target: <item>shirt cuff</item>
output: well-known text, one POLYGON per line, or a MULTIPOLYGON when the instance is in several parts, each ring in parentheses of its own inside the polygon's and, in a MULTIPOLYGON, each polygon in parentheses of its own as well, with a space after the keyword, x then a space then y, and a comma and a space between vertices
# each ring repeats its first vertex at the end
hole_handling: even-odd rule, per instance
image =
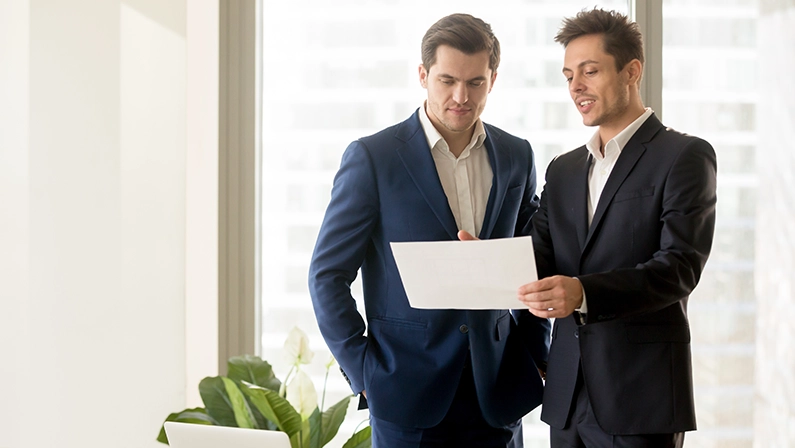
POLYGON ((586 294, 584 290, 584 288, 581 283, 582 295, 583 300, 580 307, 575 310, 582 314, 587 314, 588 310, 587 305, 586 294))

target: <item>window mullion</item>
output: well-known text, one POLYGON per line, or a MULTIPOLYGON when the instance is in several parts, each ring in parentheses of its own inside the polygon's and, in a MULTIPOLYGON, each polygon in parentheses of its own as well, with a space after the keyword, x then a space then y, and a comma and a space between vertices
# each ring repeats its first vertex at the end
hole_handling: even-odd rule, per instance
POLYGON ((631 18, 637 22, 644 37, 645 58, 644 73, 641 85, 641 95, 644 105, 653 109, 658 118, 663 119, 662 98, 662 39, 663 35, 662 0, 628 0, 628 6, 631 18))

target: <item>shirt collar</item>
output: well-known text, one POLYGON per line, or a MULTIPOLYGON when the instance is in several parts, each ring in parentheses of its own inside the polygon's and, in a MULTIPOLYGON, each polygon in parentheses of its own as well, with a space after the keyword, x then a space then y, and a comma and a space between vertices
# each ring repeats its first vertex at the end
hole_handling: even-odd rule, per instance
MULTIPOLYGON (((425 134, 429 148, 433 150, 438 144, 444 152, 449 152, 449 147, 441 135, 432 123, 425 109, 426 102, 424 102, 420 109, 419 116, 421 125, 425 134)), ((470 142, 461 155, 463 157, 469 149, 476 149, 481 148, 486 137, 485 129, 482 122, 479 118, 475 124, 475 128, 470 142)))
POLYGON ((601 141, 598 129, 586 144, 586 147, 595 160, 602 160, 610 155, 614 152, 620 153, 632 137, 653 112, 651 108, 646 107, 644 113, 635 120, 605 144, 605 156, 600 153, 601 141))

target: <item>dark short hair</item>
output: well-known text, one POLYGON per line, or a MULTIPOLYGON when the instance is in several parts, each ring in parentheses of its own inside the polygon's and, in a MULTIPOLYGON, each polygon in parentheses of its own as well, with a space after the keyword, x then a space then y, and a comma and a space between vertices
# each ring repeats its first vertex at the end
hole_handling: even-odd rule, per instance
POLYGON ((467 14, 458 13, 446 16, 438 21, 429 28, 423 38, 421 47, 422 63, 427 71, 436 63, 436 49, 442 45, 447 45, 469 55, 485 51, 490 54, 489 67, 494 73, 497 69, 500 61, 500 47, 499 42, 493 33, 490 25, 480 19, 467 14))
POLYGON ((602 35, 603 51, 614 57, 617 71, 621 71, 625 65, 635 58, 644 64, 643 39, 637 23, 630 21, 627 16, 615 11, 608 11, 595 8, 591 10, 582 10, 576 16, 564 19, 561 27, 554 39, 565 47, 575 39, 587 35, 602 35))

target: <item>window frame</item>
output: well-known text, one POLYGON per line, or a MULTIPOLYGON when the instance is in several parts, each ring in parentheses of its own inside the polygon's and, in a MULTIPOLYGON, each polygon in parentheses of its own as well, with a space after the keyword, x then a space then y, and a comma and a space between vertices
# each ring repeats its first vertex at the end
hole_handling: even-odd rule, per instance
POLYGON ((218 312, 218 352, 219 374, 225 374, 228 359, 232 356, 261 353, 259 337, 261 332, 259 270, 261 256, 259 246, 260 186, 259 157, 261 147, 259 122, 261 107, 258 89, 261 40, 259 34, 261 0, 241 0, 233 2, 219 1, 219 157, 218 312))

